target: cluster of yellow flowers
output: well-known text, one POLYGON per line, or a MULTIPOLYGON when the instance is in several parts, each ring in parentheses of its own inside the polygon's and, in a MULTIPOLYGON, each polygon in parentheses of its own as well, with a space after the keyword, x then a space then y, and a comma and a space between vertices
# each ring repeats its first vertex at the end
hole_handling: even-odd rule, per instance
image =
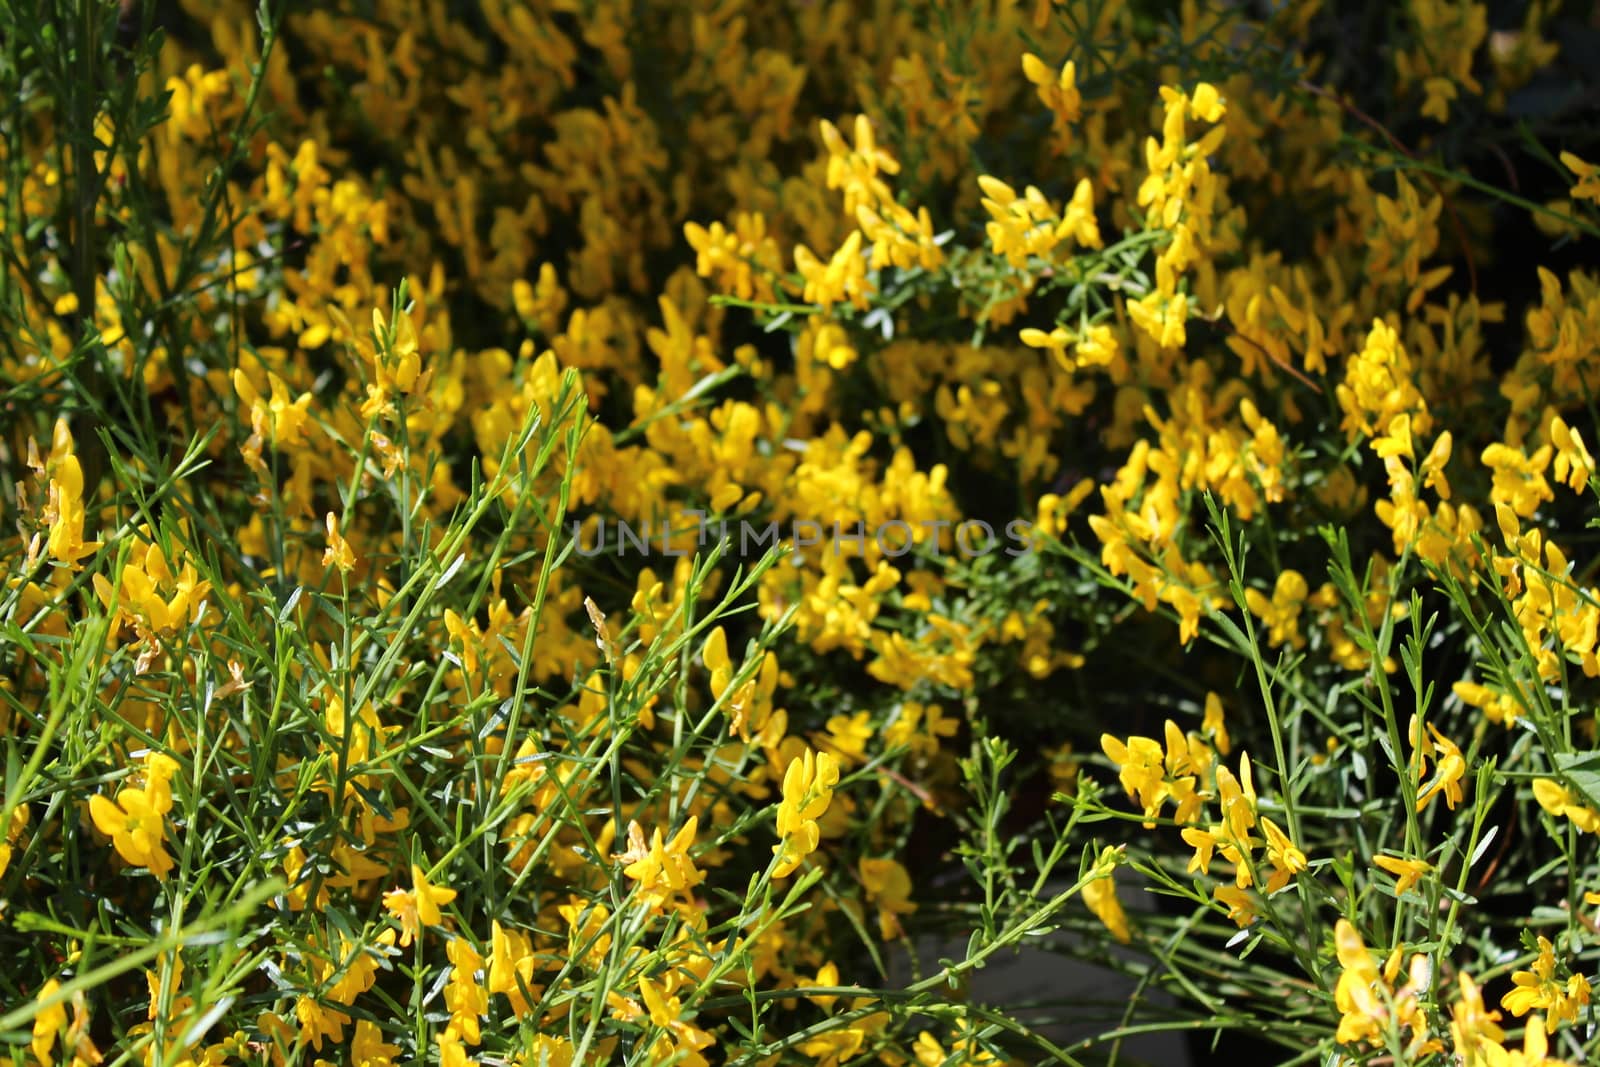
MULTIPOLYGON (((1334 998, 1341 1015, 1337 1038, 1349 1045, 1383 1047, 1395 1035, 1404 1035, 1403 1054, 1410 1062, 1443 1052, 1447 1048, 1426 1006, 1433 979, 1431 962, 1425 953, 1412 954, 1406 984, 1395 987, 1404 951, 1397 945, 1380 968, 1354 926, 1341 918, 1335 932, 1337 957, 1341 970, 1334 998)), ((1547 1016, 1532 1015, 1524 1032, 1523 1048, 1505 1047, 1505 1033, 1498 1024, 1502 1013, 1485 1008, 1482 990, 1465 971, 1458 976, 1458 994, 1446 1033, 1459 1062, 1476 1067, 1568 1067, 1569 1062, 1549 1055, 1548 1030, 1575 1022, 1579 1008, 1589 1003, 1589 982, 1578 973, 1562 984, 1552 977, 1555 966, 1551 942, 1540 936, 1540 952, 1533 971, 1519 971, 1513 976, 1515 989, 1505 995, 1502 1006, 1520 1018, 1534 1008, 1545 1008, 1547 1016)))
MULTIPOLYGON (((1216 757, 1228 755, 1230 744, 1219 696, 1211 692, 1208 696, 1203 728, 1207 736, 1192 732, 1186 735, 1171 719, 1166 721, 1164 743, 1148 737, 1132 736, 1125 743, 1108 733, 1101 738, 1102 749, 1117 768, 1123 789, 1141 806, 1146 828, 1152 828, 1168 800, 1174 804, 1173 823, 1182 829, 1183 841, 1195 850, 1187 871, 1208 875, 1216 853, 1235 866, 1234 884, 1215 886, 1213 895, 1239 927, 1249 926, 1260 916, 1261 906, 1249 890, 1256 889, 1263 899, 1286 887, 1307 865, 1307 857, 1278 823, 1261 813, 1249 757, 1241 751, 1237 777, 1216 757), (1219 813, 1214 821, 1206 819, 1206 805, 1215 802, 1219 813), (1258 864, 1257 848, 1263 848, 1270 872, 1258 864)), ((1127 941, 1125 929, 1118 938, 1127 941)))

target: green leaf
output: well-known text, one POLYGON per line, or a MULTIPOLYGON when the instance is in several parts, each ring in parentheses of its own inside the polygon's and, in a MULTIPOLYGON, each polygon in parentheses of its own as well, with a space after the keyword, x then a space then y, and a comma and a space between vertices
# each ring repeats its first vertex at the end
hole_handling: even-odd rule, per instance
POLYGON ((1556 768, 1570 787, 1582 795, 1586 803, 1591 807, 1600 808, 1600 753, 1553 753, 1556 768))

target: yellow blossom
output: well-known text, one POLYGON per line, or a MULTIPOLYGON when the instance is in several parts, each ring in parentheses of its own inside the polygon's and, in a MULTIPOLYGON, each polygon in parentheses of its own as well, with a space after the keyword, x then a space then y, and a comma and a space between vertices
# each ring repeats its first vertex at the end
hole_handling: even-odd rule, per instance
POLYGON ((1519 1017, 1536 1008, 1544 1010, 1553 1029, 1565 1022, 1575 1023, 1580 1009, 1588 1004, 1590 999, 1590 985, 1583 975, 1574 972, 1564 983, 1555 977, 1556 962, 1553 943, 1540 934, 1537 939, 1539 952, 1531 970, 1516 971, 1511 977, 1515 987, 1502 998, 1501 1006, 1519 1017))
POLYGON ((1556 449, 1554 473, 1557 480, 1568 485, 1576 492, 1582 492, 1595 469, 1595 462, 1578 431, 1569 427, 1564 420, 1557 416, 1552 418, 1550 425, 1550 438, 1556 449))
POLYGON ((1340 918, 1335 927, 1335 950, 1342 970, 1335 989, 1335 1003, 1342 1015, 1335 1039, 1342 1043, 1368 1042, 1374 1044, 1380 1043, 1384 1024, 1388 1017, 1388 1010, 1382 994, 1383 987, 1387 984, 1357 930, 1346 919, 1340 918))
POLYGON ((456 890, 434 886, 428 879, 420 866, 411 864, 413 888, 409 890, 392 890, 385 893, 383 899, 384 908, 401 924, 400 946, 410 946, 422 926, 438 926, 444 921, 440 906, 450 903, 458 895, 456 890))
POLYGON ((401 1056, 402 1050, 399 1046, 386 1043, 383 1039, 383 1032, 374 1022, 364 1019, 356 1021, 350 1051, 352 1067, 391 1067, 394 1061, 401 1056))
POLYGON ((1434 796, 1443 793, 1449 808, 1453 811, 1463 796, 1461 782, 1467 769, 1465 761, 1458 747, 1430 724, 1428 728, 1439 753, 1434 774, 1428 785, 1419 792, 1416 807, 1418 813, 1425 809, 1434 796))
POLYGON ((660 1062, 670 1058, 676 1063, 692 1067, 706 1067, 708 1061, 699 1052, 715 1044, 715 1037, 686 1020, 678 996, 667 996, 657 983, 646 977, 640 979, 640 992, 652 1025, 664 1029, 669 1036, 658 1041, 650 1052, 651 1062, 660 1062))
POLYGON ((1396 896, 1402 895, 1415 886, 1420 877, 1432 870, 1432 866, 1420 860, 1412 860, 1380 854, 1373 857, 1373 864, 1394 875, 1397 880, 1395 891, 1396 896))
POLYGON ((354 552, 339 530, 339 523, 332 511, 326 514, 327 547, 324 553, 322 562, 324 567, 336 566, 341 572, 349 572, 356 563, 354 552))
POLYGON ((1553 816, 1569 818, 1580 831, 1587 833, 1600 833, 1600 812, 1576 799, 1570 790, 1553 779, 1537 778, 1532 783, 1533 794, 1540 807, 1553 816))
POLYGON ((1459 998, 1452 1007, 1451 1035, 1454 1048, 1467 1067, 1493 1063, 1492 1056, 1500 1051, 1505 1035, 1498 1023, 1501 1017, 1499 1012, 1487 1009, 1480 989, 1466 973, 1459 974, 1459 998))
POLYGON ((1082 894, 1085 903, 1119 942, 1126 944, 1131 941, 1131 932, 1126 915, 1117 896, 1115 881, 1115 870, 1122 861, 1122 851, 1116 847, 1108 846, 1102 850, 1090 875, 1090 880, 1083 885, 1082 894))
POLYGON ((1295 648, 1304 647, 1305 639, 1300 633, 1298 621, 1302 608, 1309 595, 1309 587, 1305 579, 1298 571, 1287 569, 1279 574, 1270 599, 1254 588, 1245 591, 1246 603, 1251 612, 1261 618, 1268 628, 1268 642, 1273 648, 1287 644, 1295 648))
POLYGON ((143 787, 126 786, 118 792, 114 801, 99 793, 89 798, 89 810, 96 827, 110 838, 117 852, 130 865, 148 868, 158 880, 164 880, 175 864, 163 845, 166 833, 165 815, 171 810, 173 801, 169 783, 179 766, 170 757, 152 752, 145 761, 143 787))
POLYGON ((781 842, 772 849, 778 858, 772 877, 785 877, 793 872, 818 845, 820 834, 816 820, 827 811, 832 799, 833 789, 839 779, 839 768, 833 757, 826 752, 814 752, 809 748, 788 763, 782 783, 782 796, 777 815, 777 830, 781 842))
MULTIPOLYGON (((67 1013, 64 999, 38 1010, 34 1017, 32 1027, 31 1049, 43 1067, 50 1067, 55 1062, 52 1050, 58 1035, 67 1024, 67 1013)), ((35 999, 41 1005, 56 996, 60 989, 60 982, 52 978, 41 987, 35 999)))
POLYGON ((623 858, 629 861, 623 871, 625 876, 640 884, 640 890, 652 907, 660 907, 682 895, 691 892, 705 877, 696 867, 688 849, 694 844, 698 826, 698 817, 692 815, 670 840, 664 842, 660 827, 654 828, 648 844, 637 822, 629 822, 629 849, 623 858))
POLYGON ((862 857, 859 864, 859 874, 869 902, 878 906, 880 933, 885 941, 892 940, 904 935, 898 916, 917 911, 917 904, 911 901, 912 883, 909 872, 895 859, 862 857))
POLYGON ((1076 63, 1069 59, 1058 72, 1054 71, 1037 56, 1031 53, 1024 53, 1021 59, 1022 69, 1027 78, 1036 88, 1037 95, 1043 104, 1055 113, 1060 122, 1069 123, 1076 122, 1081 116, 1081 98, 1076 82, 1076 63))
POLYGON ((1600 202, 1600 165, 1587 162, 1571 152, 1564 151, 1560 153, 1560 161, 1578 179, 1569 192, 1572 197, 1600 202))
POLYGON ((328 1006, 310 995, 301 995, 296 999, 294 1012, 299 1028, 296 1042, 310 1045, 319 1052, 325 1039, 341 1044, 344 1039, 344 1028, 352 1019, 347 1013, 328 1006))
POLYGON ((1266 893, 1270 894, 1283 887, 1295 875, 1305 870, 1307 865, 1307 858, 1282 829, 1277 826, 1270 818, 1262 817, 1259 822, 1266 838, 1268 860, 1274 865, 1274 871, 1264 888, 1266 893))
POLYGON ((1224 709, 1220 696, 1214 692, 1208 691, 1205 702, 1202 729, 1210 735, 1219 755, 1226 756, 1230 754, 1231 744, 1224 716, 1224 709))

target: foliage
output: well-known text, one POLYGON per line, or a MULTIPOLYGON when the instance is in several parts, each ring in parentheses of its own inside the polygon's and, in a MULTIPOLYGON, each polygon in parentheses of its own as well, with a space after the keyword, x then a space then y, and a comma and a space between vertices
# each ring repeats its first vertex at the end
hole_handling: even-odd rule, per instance
POLYGON ((1594 756, 1600 607, 1590 562, 1600 281, 1580 263, 1600 232, 1591 12, 1425 0, 1398 5, 1038 3, 383 0, 315 6, 44 0, 0 7, 4 269, 0 271, 0 505, 18 536, 1 549, 0 1041, 7 1063, 938 1063, 1107 1062, 1137 1033, 1250 1034, 1284 1062, 1585 1063, 1600 1057, 1588 980, 1600 958, 1600 765, 1594 756), (1137 995, 1117 1002, 988 1003, 974 975, 1027 944, 1128 972, 1137 995))

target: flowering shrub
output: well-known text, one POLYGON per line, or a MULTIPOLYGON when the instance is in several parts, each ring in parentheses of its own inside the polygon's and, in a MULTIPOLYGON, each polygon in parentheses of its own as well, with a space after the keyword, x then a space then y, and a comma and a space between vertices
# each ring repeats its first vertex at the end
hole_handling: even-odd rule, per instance
POLYGON ((1447 0, 1355 7, 1041 0, 1033 4, 383 0, 315 6, 81 1, 0 9, 5 250, 0 279, 0 487, 13 537, 1 550, 0 1040, 6 1064, 947 1063, 1102 1062, 1135 1033, 1251 1034, 1282 1062, 1552 1064, 1600 1057, 1589 983, 1600 956, 1600 765, 1595 754, 1600 605, 1592 564, 1600 280, 1581 263, 1600 231, 1600 151, 1582 18, 1536 2, 1510 14, 1447 0), (1028 944, 1128 972, 1132 1001, 992 1003, 972 976, 1028 944), (963 951, 935 962, 925 946, 955 935, 963 951))

